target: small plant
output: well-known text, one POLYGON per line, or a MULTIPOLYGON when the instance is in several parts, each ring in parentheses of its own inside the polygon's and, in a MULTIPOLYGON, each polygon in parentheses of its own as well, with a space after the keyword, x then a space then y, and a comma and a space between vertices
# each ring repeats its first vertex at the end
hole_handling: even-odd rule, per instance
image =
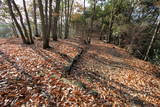
POLYGON ((87 89, 86 84, 85 84, 80 81, 76 81, 75 84, 76 85, 82 89, 87 89))
POLYGON ((87 77, 87 79, 91 84, 93 82, 93 78, 89 77, 87 77))

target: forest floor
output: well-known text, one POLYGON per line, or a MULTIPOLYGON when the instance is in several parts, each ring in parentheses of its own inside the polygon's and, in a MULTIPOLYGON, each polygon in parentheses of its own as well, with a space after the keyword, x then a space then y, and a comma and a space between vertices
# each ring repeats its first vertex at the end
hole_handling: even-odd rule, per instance
POLYGON ((30 106, 53 106, 57 107, 62 106, 69 107, 73 106, 90 107, 115 107, 119 106, 126 107, 134 106, 147 107, 160 107, 160 69, 156 66, 148 62, 143 61, 133 57, 134 56, 129 55, 127 51, 112 44, 107 44, 95 39, 90 46, 86 46, 81 43, 80 38, 77 38, 65 40, 60 40, 56 42, 51 42, 50 45, 53 48, 45 50, 41 48, 41 41, 36 41, 35 45, 26 45, 22 44, 20 39, 13 38, 5 39, 0 38, 0 106, 30 106), (75 62, 71 68, 70 75, 64 75, 64 72, 75 58, 82 51, 80 50, 84 50, 82 54, 79 59, 75 62))

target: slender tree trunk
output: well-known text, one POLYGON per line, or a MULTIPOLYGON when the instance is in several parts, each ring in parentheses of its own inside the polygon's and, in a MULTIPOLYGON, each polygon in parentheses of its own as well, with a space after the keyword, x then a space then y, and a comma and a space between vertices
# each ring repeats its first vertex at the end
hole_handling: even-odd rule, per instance
POLYGON ((85 40, 86 36, 86 24, 85 15, 86 7, 85 3, 86 5, 86 0, 84 0, 83 3, 83 17, 84 15, 83 20, 84 18, 83 25, 83 29, 82 27, 83 31, 82 29, 82 36, 85 43, 86 38, 85 40))
POLYGON ((67 39, 69 35, 69 30, 70 24, 69 26, 70 22, 71 17, 70 17, 72 12, 72 8, 73 6, 74 0, 72 0, 71 5, 70 7, 70 0, 65 0, 65 37, 63 38, 67 39))
POLYGON ((12 18, 15 23, 15 25, 16 25, 19 32, 21 36, 22 40, 24 44, 27 44, 27 42, 24 35, 20 25, 19 24, 16 18, 14 13, 13 12, 12 5, 10 0, 7 0, 7 2, 9 9, 10 14, 12 18))
POLYGON ((21 13, 17 5, 14 0, 12 1, 13 5, 17 11, 20 18, 20 20, 22 27, 24 31, 25 36, 27 39, 26 41, 28 45, 29 43, 30 45, 28 33, 25 25, 23 21, 23 18, 21 13))
MULTIPOLYGON (((103 40, 103 36, 104 26, 103 22, 104 18, 102 15, 101 20, 101 29, 100 36, 100 40, 103 40)), ((103 1, 101 1, 101 11, 103 7, 103 1)))
POLYGON ((60 4, 60 0, 56 0, 56 5, 55 10, 54 14, 55 13, 53 24, 53 40, 56 41, 57 41, 57 29, 58 25, 57 24, 59 17, 60 4))
POLYGON ((93 14, 92 16, 91 23, 91 30, 90 28, 89 33, 90 33, 87 39, 87 44, 90 44, 91 42, 91 38, 93 34, 93 30, 95 28, 93 26, 96 14, 96 0, 94 0, 93 14))
POLYGON ((147 60, 148 56, 149 53, 155 38, 158 32, 160 25, 160 21, 159 21, 156 27, 155 31, 153 35, 150 43, 145 56, 144 60, 147 60))
POLYGON ((49 40, 48 39, 50 38, 47 38, 47 34, 45 20, 45 16, 43 10, 44 10, 43 7, 42 0, 38 0, 38 2, 39 6, 38 4, 40 13, 41 23, 42 34, 43 44, 43 48, 45 49, 50 47, 49 44, 49 40))
POLYGON ((37 6, 36 2, 37 3, 36 1, 38 0, 33 0, 33 4, 34 14, 34 20, 35 32, 35 36, 38 37, 40 36, 38 33, 37 18, 37 11, 36 13, 37 6))
POLYGON ((29 31, 30 43, 33 44, 34 42, 32 36, 32 31, 29 19, 28 13, 26 8, 26 4, 25 0, 23 0, 23 2, 24 10, 27 22, 29 31))
POLYGON ((62 2, 61 13, 61 20, 60 25, 61 23, 60 27, 61 25, 60 34, 60 38, 62 38, 63 34, 63 22, 62 24, 63 20, 63 13, 64 9, 63 6, 64 8, 63 4, 64 6, 63 0, 62 0, 61 4, 62 2))
POLYGON ((108 36, 107 41, 108 43, 111 42, 112 32, 112 28, 114 20, 114 16, 112 11, 111 16, 111 18, 109 26, 109 34, 106 36, 108 36))
POLYGON ((70 33, 70 28, 71 24, 70 26, 71 22, 70 24, 71 20, 71 16, 73 11, 73 8, 74 0, 72 0, 71 3, 70 8, 69 6, 70 10, 69 8, 69 13, 68 26, 68 36, 70 33))
POLYGON ((65 35, 64 39, 67 39, 69 35, 68 36, 69 32, 68 30, 70 29, 68 29, 69 23, 68 24, 69 18, 69 0, 65 0, 65 35))
POLYGON ((68 39, 69 33, 69 20, 70 8, 70 0, 68 0, 68 4, 67 8, 68 6, 67 11, 67 28, 66 33, 68 39))
POLYGON ((47 26, 48 28, 48 0, 45 0, 45 21, 46 27, 48 30, 47 26))
POLYGON ((53 0, 49 0, 49 19, 48 26, 48 30, 47 37, 48 35, 47 39, 48 37, 48 43, 49 41, 50 36, 52 25, 52 11, 53 13, 52 4, 53 0))
POLYGON ((49 43, 50 38, 51 24, 52 18, 51 20, 52 14, 52 0, 45 0, 45 27, 47 32, 46 33, 46 43, 48 43, 47 49, 48 48, 50 48, 49 43), (49 13, 48 10, 48 4, 49 6, 49 13))
POLYGON ((100 40, 103 40, 104 38, 103 34, 105 26, 102 21, 101 25, 102 23, 101 27, 100 38, 100 40))
POLYGON ((95 18, 95 14, 96 4, 96 0, 94 0, 94 2, 93 13, 91 21, 91 29, 93 33, 93 25, 95 18))
POLYGON ((61 33, 61 19, 59 19, 58 24, 58 37, 61 38, 61 35, 60 37, 61 33))
POLYGON ((67 30, 67 18, 68 20, 67 15, 67 0, 63 0, 65 1, 64 5, 65 3, 65 27, 64 31, 65 29, 64 34, 64 39, 67 39, 67 32, 66 34, 67 30))
POLYGON ((71 3, 69 11, 69 15, 70 17, 69 17, 71 20, 71 16, 72 14, 73 8, 74 0, 72 0, 71 3))

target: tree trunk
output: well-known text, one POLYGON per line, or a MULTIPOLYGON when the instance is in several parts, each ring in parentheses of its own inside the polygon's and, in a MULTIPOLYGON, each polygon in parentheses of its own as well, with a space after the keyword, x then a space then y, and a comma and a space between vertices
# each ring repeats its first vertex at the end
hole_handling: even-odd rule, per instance
MULTIPOLYGON (((101 19, 101 27, 100 36, 100 40, 101 40, 105 39, 103 38, 104 36, 103 37, 104 26, 106 25, 103 24, 104 16, 102 16, 101 19)), ((104 10, 102 9, 103 7, 103 1, 101 1, 101 10, 104 10)))
POLYGON ((34 20, 35 32, 35 36, 37 37, 41 36, 38 34, 38 32, 37 19, 37 12, 36 11, 37 7, 36 0, 33 0, 33 4, 34 12, 34 20))
POLYGON ((53 13, 52 4, 53 0, 49 0, 49 16, 48 27, 48 31, 47 36, 49 42, 49 40, 52 26, 52 11, 53 13))
POLYGON ((57 41, 57 24, 59 17, 60 4, 60 0, 56 0, 56 5, 55 10, 54 14, 55 13, 53 24, 53 31, 52 29, 53 33, 53 40, 56 41, 57 41))
POLYGON ((29 39, 28 33, 24 23, 23 20, 22 14, 21 13, 17 5, 14 0, 12 2, 14 6, 17 11, 20 18, 20 20, 22 27, 24 31, 25 36, 27 39, 27 44, 30 44, 29 39))
POLYGON ((145 56, 144 60, 147 60, 148 56, 149 53, 155 38, 158 32, 160 25, 160 21, 159 21, 156 27, 155 31, 153 35, 150 43, 145 56))
POLYGON ((68 23, 68 36, 70 32, 70 25, 71 27, 70 23, 71 25, 70 21, 71 23, 71 17, 73 9, 74 0, 72 0, 71 3, 70 7, 67 8, 71 8, 69 10, 69 14, 68 18, 69 16, 68 23))
POLYGON ((109 34, 108 34, 106 39, 108 40, 106 40, 108 43, 111 42, 112 32, 112 28, 114 20, 114 15, 112 10, 111 17, 111 18, 109 26, 109 34))
POLYGON ((26 8, 26 4, 25 0, 23 0, 23 2, 24 10, 27 22, 29 31, 30 43, 33 44, 34 42, 32 36, 32 31, 29 19, 28 13, 26 8))
POLYGON ((47 26, 48 28, 48 0, 45 0, 45 21, 46 27, 48 30, 47 26))
POLYGON ((68 36, 69 32, 68 30, 70 29, 68 29, 69 25, 68 21, 69 22, 69 0, 68 1, 66 0, 65 1, 65 35, 64 39, 67 39, 69 35, 68 36))
POLYGON ((86 37, 86 22, 85 17, 86 5, 86 0, 84 0, 83 3, 83 19, 84 19, 83 23, 82 34, 82 38, 85 43, 86 37))
POLYGON ((16 18, 14 13, 13 13, 11 1, 9 0, 7 0, 7 2, 9 9, 10 14, 15 23, 15 25, 16 25, 19 32, 21 36, 22 40, 24 44, 27 44, 27 42, 24 35, 20 25, 19 24, 16 18))
POLYGON ((61 25, 60 34, 60 38, 62 38, 63 34, 63 22, 62 24, 63 18, 63 13, 64 9, 63 6, 64 8, 63 4, 64 6, 63 0, 62 0, 61 4, 62 2, 61 13, 61 22, 59 23, 61 23, 60 27, 61 25))
POLYGON ((38 5, 39 3, 38 7, 39 6, 40 15, 41 23, 42 37, 43 41, 43 48, 45 49, 50 47, 49 44, 49 40, 48 39, 50 38, 47 38, 46 26, 45 21, 45 16, 43 10, 44 10, 43 7, 42 0, 38 0, 38 5))
POLYGON ((102 21, 101 25, 102 23, 101 27, 100 36, 100 40, 103 40, 104 38, 103 32, 104 32, 105 25, 104 25, 102 21))
POLYGON ((89 34, 87 38, 87 44, 90 44, 91 42, 91 38, 93 34, 93 29, 94 27, 93 26, 96 14, 96 0, 94 0, 93 14, 91 20, 91 28, 89 30, 89 34))

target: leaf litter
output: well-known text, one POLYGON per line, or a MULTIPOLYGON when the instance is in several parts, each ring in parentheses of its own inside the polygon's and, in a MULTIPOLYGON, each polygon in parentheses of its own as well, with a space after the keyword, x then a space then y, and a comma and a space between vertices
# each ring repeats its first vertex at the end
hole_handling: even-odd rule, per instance
POLYGON ((86 52, 82 55, 80 59, 73 67, 71 71, 71 75, 64 78, 63 75, 63 70, 73 59, 84 46, 83 46, 78 38, 71 39, 67 40, 60 40, 56 42, 51 42, 50 44, 52 48, 44 51, 41 47, 41 41, 36 41, 36 44, 28 46, 27 45, 23 45, 19 39, 12 38, 10 39, 0 39, 1 44, 0 49, 0 106, 42 106, 56 106, 75 107, 79 106, 84 107, 90 107, 123 106, 142 106, 155 107, 160 105, 160 78, 155 76, 160 72, 158 67, 149 63, 135 58, 129 55, 125 50, 115 46, 111 44, 105 44, 99 41, 94 40, 92 44, 86 52))

